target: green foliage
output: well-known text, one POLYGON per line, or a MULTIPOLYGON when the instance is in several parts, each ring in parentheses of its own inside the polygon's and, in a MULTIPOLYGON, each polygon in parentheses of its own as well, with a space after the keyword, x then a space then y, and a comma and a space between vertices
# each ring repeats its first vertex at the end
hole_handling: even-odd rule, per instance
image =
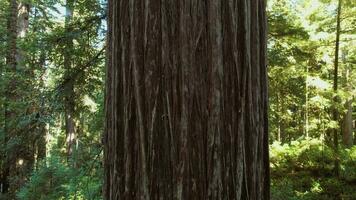
POLYGON ((270 154, 270 161, 272 170, 275 170, 281 172, 283 171, 286 172, 298 170, 305 169, 316 171, 323 170, 331 170, 333 166, 333 161, 335 156, 333 150, 328 146, 324 145, 322 141, 317 139, 298 139, 300 140, 293 141, 289 144, 282 144, 276 141, 271 145, 270 154))
POLYGON ((295 200, 299 199, 322 200, 329 200, 340 199, 351 200, 356 198, 355 192, 356 188, 355 181, 356 183, 356 146, 350 149, 341 150, 338 155, 329 147, 324 144, 321 139, 300 139, 289 144, 282 145, 278 142, 274 142, 270 147, 270 158, 272 178, 271 191, 272 199, 277 200, 295 200), (333 177, 333 163, 336 157, 340 158, 341 168, 340 178, 333 177))
POLYGON ((297 173, 295 174, 290 174, 280 177, 272 179, 271 188, 271 199, 276 200, 352 200, 356 198, 355 193, 356 188, 354 184, 336 178, 328 177, 322 177, 320 178, 311 176, 310 174, 297 173))
POLYGON ((58 156, 52 156, 39 164, 38 169, 33 172, 27 184, 18 192, 17 196, 19 200, 69 200, 74 199, 81 200, 96 200, 101 199, 102 171, 100 159, 99 155, 92 155, 93 159, 79 167, 71 167, 58 156))
MULTIPOLYGON (((21 60, 17 63, 16 70, 10 69, 6 64, 6 58, 8 51, 7 31, 9 5, 9 1, 0 1, 0 181, 3 181, 4 169, 9 165, 9 161, 25 157, 32 163, 27 167, 27 171, 34 169, 31 175, 26 173, 24 177, 26 183, 20 191, 15 191, 19 199, 100 199, 101 193, 102 170, 101 163, 101 135, 103 131, 104 105, 104 89, 105 25, 105 0, 76 0, 74 4, 74 11, 73 20, 65 27, 64 10, 66 1, 49 0, 16 1, 29 3, 30 10, 28 19, 29 25, 24 36, 16 39, 16 51, 22 53, 21 60), (68 160, 66 131, 65 130, 65 97, 70 96, 74 100, 76 127, 78 134, 76 148, 72 157, 68 160), (71 57, 71 69, 64 68, 64 53, 69 53, 71 57), (44 161, 40 162, 39 153, 40 149, 47 149, 47 156, 44 161), (67 48, 66 43, 69 39, 73 41, 73 48, 67 48), (13 97, 9 96, 8 91, 13 84, 15 89, 11 90, 13 97), (74 85, 72 94, 68 89, 70 84, 74 85), (12 113, 6 117, 5 113, 10 111, 12 113)), ((14 199, 13 194, 8 199, 14 199)), ((2 195, 0 199, 6 198, 2 195)))
POLYGON ((341 177, 350 182, 356 182, 356 148, 355 144, 352 148, 348 149, 343 149, 340 154, 341 166, 341 177))
MULTIPOLYGON (((353 24, 356 19, 356 9, 350 1, 343 1, 342 14, 339 67, 338 80, 338 92, 333 91, 334 78, 333 74, 334 70, 335 36, 337 0, 329 0, 325 1, 315 0, 294 1, 284 0, 269 0, 268 5, 269 34, 268 55, 269 67, 268 71, 269 79, 270 108, 269 117, 270 121, 271 141, 277 140, 283 143, 292 141, 302 136, 309 136, 320 139, 321 135, 331 129, 339 129, 345 109, 345 102, 350 100, 355 92, 355 66, 353 61, 355 57, 355 30, 353 24), (333 120, 331 112, 335 108, 339 114, 337 120, 333 120)), ((331 145, 330 134, 328 138, 323 136, 331 145)))

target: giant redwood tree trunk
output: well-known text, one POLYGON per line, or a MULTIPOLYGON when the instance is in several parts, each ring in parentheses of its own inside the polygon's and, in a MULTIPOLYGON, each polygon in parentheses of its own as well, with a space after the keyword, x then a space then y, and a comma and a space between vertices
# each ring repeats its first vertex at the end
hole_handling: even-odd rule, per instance
POLYGON ((108 61, 106 95, 106 131, 104 136, 105 150, 105 173, 104 196, 107 200, 128 199, 213 199, 239 199, 262 200, 269 199, 269 171, 268 148, 266 49, 266 18, 264 0, 143 0, 109 0, 108 61))

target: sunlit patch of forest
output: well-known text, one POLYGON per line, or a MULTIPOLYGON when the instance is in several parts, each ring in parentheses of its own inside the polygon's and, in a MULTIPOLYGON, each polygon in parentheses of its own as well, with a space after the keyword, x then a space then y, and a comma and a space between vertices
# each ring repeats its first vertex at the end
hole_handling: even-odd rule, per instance
POLYGON ((270 162, 272 178, 272 186, 271 199, 356 199, 355 186, 356 159, 355 132, 355 89, 356 73, 355 28, 356 12, 355 1, 269 1, 268 11, 269 27, 269 58, 270 132, 270 162), (340 165, 337 169, 335 164, 340 165))
MULTIPOLYGON (((135 35, 132 24, 119 30, 115 20, 133 20, 134 17, 119 19, 127 12, 133 12, 120 7, 120 12, 113 15, 108 7, 116 1, 97 0, 0 0, 0 199, 9 200, 79 200, 116 199, 103 193, 103 185, 115 183, 108 181, 108 168, 120 162, 104 156, 106 152, 120 152, 120 145, 115 149, 108 149, 109 140, 105 134, 112 122, 124 131, 119 124, 120 119, 132 115, 120 116, 110 113, 110 105, 125 105, 120 101, 110 102, 110 91, 119 92, 124 89, 129 95, 127 102, 130 108, 139 110, 136 118, 140 119, 139 105, 143 102, 131 105, 131 99, 138 99, 140 90, 129 93, 130 85, 136 86, 136 63, 125 60, 125 47, 114 49, 130 39, 125 33, 135 35), (133 80, 126 89, 118 85, 125 81, 114 81, 110 75, 113 66, 118 65, 111 55, 116 55, 131 67, 127 71, 132 72, 133 80), (115 34, 121 34, 118 40, 115 34)), ((266 7, 267 33, 267 49, 266 54, 268 77, 268 118, 269 170, 270 185, 269 190, 271 200, 356 200, 356 20, 356 0, 267 0, 266 7)), ((161 88, 151 92, 161 97, 154 105, 152 116, 159 112, 167 112, 167 116, 157 116, 167 130, 156 130, 160 133, 175 128, 168 116, 181 112, 170 108, 183 102, 185 97, 177 101, 161 88), (167 101, 167 107, 160 107, 155 105, 167 101)), ((181 48, 168 42, 176 30, 171 29, 166 36, 161 30, 161 40, 142 39, 143 45, 162 44, 160 51, 164 48, 181 48)), ((164 17, 166 5, 161 7, 160 22, 148 19, 147 25, 162 30, 166 22, 164 17)), ((146 136, 148 147, 159 145, 160 137, 146 136)), ((196 34, 198 39, 193 40, 197 50, 205 36, 202 30, 196 34)), ((152 127, 144 126, 140 131, 154 132, 156 124, 153 116, 152 127)), ((135 127, 136 113, 134 117, 127 120, 128 129, 135 127)), ((233 23, 223 18, 223 30, 233 23)), ((144 162, 140 155, 132 158, 140 164, 144 162)), ((201 96, 195 95, 192 102, 193 108, 201 96)), ((149 192, 154 193, 154 182, 152 177, 149 192)), ((170 53, 158 53, 160 58, 169 57, 170 53)), ((141 179, 137 176, 132 185, 138 185, 141 179)), ((161 172, 149 172, 148 179, 161 172)), ((148 61, 155 53, 146 52, 148 61)), ((231 106, 223 104, 226 110, 236 109, 231 106)), ((158 161, 147 159, 152 166, 158 161)), ((142 122, 152 123, 143 116, 142 122)), ((148 158, 155 154, 148 150, 148 158)), ((222 12, 229 12, 226 5, 222 12)), ((189 59, 201 59, 198 55, 189 59)), ((206 39, 208 45, 214 40, 206 39)), ((162 85, 163 78, 157 77, 162 85)), ((236 16, 236 23, 242 20, 236 16)), ((151 33, 149 29, 141 34, 151 33)), ((269 199, 261 196, 255 199, 269 199)), ((206 70, 208 75, 215 72, 206 70)), ((210 118, 205 123, 213 123, 210 118)), ((248 193, 243 188, 241 194, 248 193)), ((144 75, 139 74, 149 79, 150 75, 144 75)), ((155 6, 149 12, 154 13, 155 6)), ((196 143, 188 142, 188 146, 196 143)), ((231 57, 223 56, 225 60, 231 57)), ((192 171, 195 166, 189 166, 192 171)), ((196 191, 186 189, 182 191, 196 191)))

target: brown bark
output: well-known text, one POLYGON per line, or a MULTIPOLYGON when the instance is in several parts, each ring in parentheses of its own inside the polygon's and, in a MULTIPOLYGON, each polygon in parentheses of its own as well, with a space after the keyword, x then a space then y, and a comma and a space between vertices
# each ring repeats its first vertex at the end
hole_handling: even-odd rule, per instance
POLYGON ((108 51, 106 89, 106 129, 104 137, 104 163, 105 171, 104 198, 112 200, 124 199, 269 199, 268 123, 267 118, 266 33, 265 0, 235 1, 170 0, 166 1, 110 0, 108 8, 108 51))

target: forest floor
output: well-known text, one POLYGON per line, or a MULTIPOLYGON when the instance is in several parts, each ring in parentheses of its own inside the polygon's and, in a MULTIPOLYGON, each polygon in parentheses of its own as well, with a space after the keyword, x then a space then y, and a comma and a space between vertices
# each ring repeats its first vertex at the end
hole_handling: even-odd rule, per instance
POLYGON ((349 181, 342 178, 336 178, 330 175, 313 174, 315 172, 300 171, 298 172, 291 172, 286 174, 282 174, 272 173, 271 186, 271 199, 274 200, 317 200, 356 200, 356 181, 349 181))
POLYGON ((339 177, 335 176, 334 170, 334 162, 336 157, 332 149, 316 139, 303 140, 295 141, 290 144, 285 144, 275 143, 270 146, 271 176, 271 199, 274 200, 356 200, 356 146, 349 149, 341 149, 338 156, 340 165, 339 177))

